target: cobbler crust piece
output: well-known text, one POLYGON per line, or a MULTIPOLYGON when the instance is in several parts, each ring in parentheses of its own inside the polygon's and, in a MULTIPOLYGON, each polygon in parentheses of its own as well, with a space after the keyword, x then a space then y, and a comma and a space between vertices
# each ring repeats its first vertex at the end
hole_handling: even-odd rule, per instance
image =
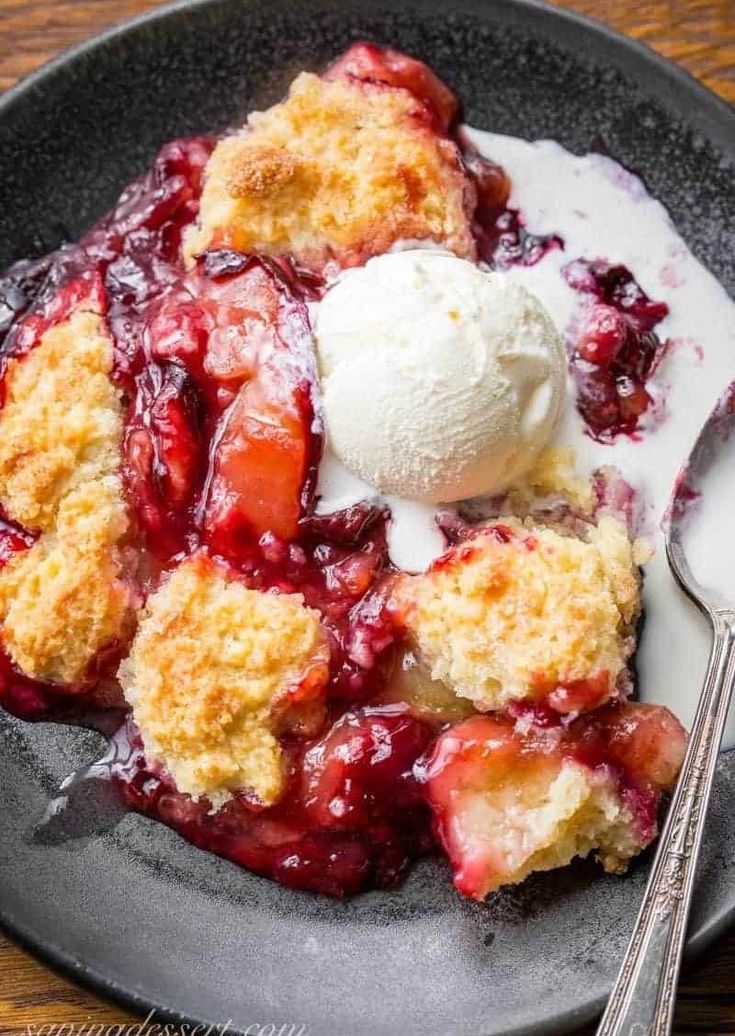
POLYGON ((224 139, 217 147, 207 167, 198 225, 187 232, 184 251, 190 258, 209 249, 228 248, 269 255, 292 254, 299 263, 318 268, 332 258, 347 267, 386 251, 399 239, 430 239, 467 258, 476 255, 471 225, 476 198, 474 188, 463 167, 459 149, 453 141, 437 133, 426 106, 406 89, 352 77, 329 80, 304 72, 294 80, 287 99, 264 112, 252 114, 244 131, 224 139))
POLYGON ((2 644, 16 666, 28 676, 55 683, 80 684, 98 652, 126 635, 131 619, 131 590, 121 576, 121 556, 117 546, 128 530, 119 475, 122 405, 109 377, 113 360, 112 341, 100 314, 80 304, 68 317, 46 331, 29 353, 8 360, 4 381, 5 403, 0 413, 0 501, 10 517, 42 533, 31 548, 14 556, 0 571, 0 617, 3 623, 2 644))
POLYGON ((2 644, 19 671, 37 680, 70 685, 84 685, 89 668, 101 650, 127 638, 131 630, 133 594, 121 576, 117 545, 128 525, 121 499, 119 480, 113 475, 97 481, 85 483, 67 495, 60 506, 55 531, 44 533, 29 550, 19 553, 0 571, 0 615, 3 621, 2 644))
POLYGON ((656 835, 660 795, 673 786, 685 752, 686 732, 666 708, 626 702, 612 705, 577 719, 567 728, 557 725, 545 726, 501 716, 476 716, 450 728, 437 739, 430 757, 420 769, 435 816, 435 830, 453 865, 455 886, 464 894, 480 900, 503 885, 521 883, 530 873, 559 867, 594 850, 606 870, 618 874, 656 835))
POLYGON ((639 613, 639 576, 635 566, 632 545, 621 522, 604 516, 597 526, 589 526, 586 540, 561 534, 549 528, 530 526, 511 518, 492 523, 439 559, 425 576, 399 576, 394 593, 396 611, 435 679, 445 682, 481 710, 501 710, 518 701, 543 699, 561 714, 594 707, 615 696, 634 646, 633 627, 639 613))
POLYGON ((118 473, 122 432, 122 404, 110 379, 113 363, 113 345, 101 315, 80 305, 69 317, 45 332, 38 344, 26 354, 8 361, 4 384, 5 400, 0 415, 0 498, 9 515, 31 529, 53 531, 60 504, 73 488, 118 473))
POLYGON ((179 790, 195 798, 206 797, 214 809, 222 805, 237 789, 252 793, 260 803, 271 804, 283 793, 286 777, 283 755, 275 734, 295 727, 303 734, 318 731, 324 720, 324 689, 328 676, 329 651, 317 611, 305 607, 301 595, 263 593, 229 577, 205 557, 183 562, 148 599, 129 657, 120 666, 119 677, 145 745, 148 758, 165 766, 179 790))

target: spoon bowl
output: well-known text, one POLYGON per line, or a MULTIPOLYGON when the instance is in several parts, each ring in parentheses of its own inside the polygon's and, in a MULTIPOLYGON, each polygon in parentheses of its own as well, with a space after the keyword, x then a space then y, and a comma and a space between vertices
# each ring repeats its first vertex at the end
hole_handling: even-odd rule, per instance
POLYGON ((671 1033, 679 974, 698 861, 717 758, 735 684, 735 571, 729 574, 725 558, 713 557, 708 548, 707 526, 713 519, 724 523, 732 512, 713 491, 723 488, 735 495, 735 382, 720 399, 702 429, 676 483, 664 523, 666 553, 670 568, 679 586, 706 615, 712 628, 712 648, 686 755, 657 850, 641 906, 616 983, 598 1030, 598 1036, 667 1036, 671 1033), (729 478, 723 478, 723 464, 729 461, 734 465, 729 478))
MULTIPOLYGON (((700 558, 707 550, 705 522, 701 513, 705 505, 714 506, 712 499, 712 478, 726 476, 723 461, 732 463, 729 481, 733 510, 718 516, 726 522, 729 514, 735 513, 735 445, 731 442, 735 428, 735 383, 732 383, 717 403, 697 439, 686 464, 679 475, 664 523, 667 558, 672 572, 679 585, 695 604, 709 616, 719 610, 733 610, 735 606, 735 572, 729 573, 726 568, 715 572, 711 566, 712 555, 707 556, 707 565, 690 565, 689 558, 693 548, 700 558), (729 600, 726 583, 731 587, 729 600)), ((715 564, 722 565, 726 559, 718 557, 715 564)))

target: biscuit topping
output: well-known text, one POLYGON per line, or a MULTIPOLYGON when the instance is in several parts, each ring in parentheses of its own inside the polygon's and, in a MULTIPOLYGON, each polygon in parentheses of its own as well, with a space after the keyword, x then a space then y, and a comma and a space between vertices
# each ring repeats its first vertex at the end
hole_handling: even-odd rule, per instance
POLYGON ((9 360, 4 382, 5 402, 0 414, 0 499, 10 516, 30 528, 48 531, 54 528, 59 505, 73 488, 118 472, 123 411, 117 393, 109 377, 113 363, 112 343, 101 316, 81 305, 63 322, 51 327, 32 350, 24 356, 9 360))
POLYGON ((424 105, 405 89, 348 78, 329 81, 304 72, 295 79, 286 100, 264 112, 252 114, 245 130, 220 142, 208 164, 198 226, 187 233, 184 249, 190 258, 208 249, 231 248, 245 253, 292 254, 305 264, 319 266, 332 257, 347 266, 387 250, 397 239, 431 239, 464 256, 474 256, 475 248, 470 227, 473 193, 462 167, 456 144, 431 130, 431 119, 424 105))
POLYGON ((443 681, 482 710, 504 708, 517 700, 546 698, 559 713, 592 707, 613 696, 632 646, 628 634, 638 610, 638 580, 630 543, 623 526, 613 518, 603 518, 598 528, 592 527, 587 541, 565 536, 547 528, 528 528, 513 518, 490 526, 440 559, 426 575, 400 578, 395 593, 397 608, 435 679, 443 681))
POLYGON ((119 476, 122 406, 110 378, 113 359, 112 342, 102 317, 82 303, 63 321, 49 329, 26 355, 9 360, 4 383, 7 401, 0 413, 0 500, 9 517, 42 532, 34 546, 12 558, 0 572, 0 611, 2 644, 16 667, 34 679, 73 685, 84 682, 88 668, 100 650, 125 637, 130 623, 131 592, 121 577, 118 544, 128 528, 119 476))
POLYGON ((323 719, 323 691, 328 675, 329 652, 317 612, 304 606, 301 595, 262 593, 226 576, 204 558, 183 562, 148 600, 129 658, 121 665, 119 676, 150 758, 166 768, 181 792, 208 799, 216 809, 237 790, 246 790, 263 803, 273 803, 283 791, 286 775, 285 760, 275 732, 288 728, 318 729, 323 719))

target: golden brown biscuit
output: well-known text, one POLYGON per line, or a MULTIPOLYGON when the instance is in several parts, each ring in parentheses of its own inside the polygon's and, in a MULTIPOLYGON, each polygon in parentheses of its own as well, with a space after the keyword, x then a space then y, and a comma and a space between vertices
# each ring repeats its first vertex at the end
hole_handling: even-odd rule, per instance
POLYGON ((9 361, 5 381, 6 402, 0 413, 0 500, 8 516, 43 534, 29 550, 14 557, 0 572, 0 639, 12 662, 28 677, 66 684, 83 684, 89 666, 100 650, 127 636, 131 617, 131 590, 121 577, 119 543, 128 529, 119 475, 123 407, 109 376, 113 365, 113 344, 102 317, 82 304, 64 320, 50 328, 27 354, 9 361))
POLYGON ((0 572, 0 614, 3 620, 2 643, 16 667, 35 679, 65 684, 83 683, 89 665, 99 651, 129 634, 132 602, 130 587, 120 578, 116 544, 128 526, 117 476, 110 476, 86 483, 71 492, 60 504, 56 531, 44 533, 30 549, 15 556, 0 572))
POLYGON ((59 504, 74 487, 113 474, 119 469, 122 431, 122 409, 117 392, 109 378, 113 362, 112 343, 101 315, 80 307, 62 322, 50 328, 28 354, 9 361, 5 381, 5 402, 0 414, 0 499, 8 514, 30 529, 53 530, 59 504))
POLYGON ((294 80, 287 98, 265 112, 252 114, 244 131, 221 141, 208 163, 198 226, 189 230, 184 249, 189 258, 208 249, 225 248, 269 254, 292 253, 300 262, 318 266, 333 257, 346 266, 385 251, 399 239, 430 239, 464 256, 474 256, 475 247, 468 216, 474 206, 474 191, 463 171, 457 145, 433 132, 422 107, 408 91, 380 84, 341 79, 328 81, 304 72, 294 80))
MULTIPOLYGON (((528 528, 513 518, 496 523, 447 554, 426 575, 399 578, 395 592, 396 607, 435 679, 442 680, 481 709, 502 709, 514 701, 537 698, 588 683, 596 704, 613 694, 633 647, 631 631, 639 610, 639 579, 631 545, 623 525, 609 516, 590 530, 586 541, 544 528, 528 528)), ((565 712, 563 695, 557 706, 565 712)))
POLYGON ((207 798, 216 809, 238 789, 250 791, 264 804, 276 801, 284 789, 284 755, 274 733, 288 723, 288 711, 293 705, 302 715, 305 701, 321 704, 328 673, 329 652, 318 612, 304 606, 301 595, 263 593, 227 577, 204 557, 183 562, 148 600, 130 654, 120 667, 119 676, 149 757, 165 766, 181 792, 207 798))

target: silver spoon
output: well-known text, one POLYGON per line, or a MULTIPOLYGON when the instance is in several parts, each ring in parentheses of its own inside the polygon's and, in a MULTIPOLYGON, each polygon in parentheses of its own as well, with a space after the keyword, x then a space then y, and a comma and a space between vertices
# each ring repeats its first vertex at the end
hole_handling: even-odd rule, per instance
POLYGON ((720 592, 701 586, 692 573, 683 545, 688 521, 696 521, 696 503, 702 479, 735 432, 735 383, 721 400, 702 429, 674 492, 665 523, 666 552, 671 571, 682 589, 708 617, 714 636, 706 675, 691 732, 688 749, 659 842, 642 903, 623 962, 596 1036, 670 1036, 680 968, 699 852, 717 760, 735 680, 735 585, 729 601, 720 592))

